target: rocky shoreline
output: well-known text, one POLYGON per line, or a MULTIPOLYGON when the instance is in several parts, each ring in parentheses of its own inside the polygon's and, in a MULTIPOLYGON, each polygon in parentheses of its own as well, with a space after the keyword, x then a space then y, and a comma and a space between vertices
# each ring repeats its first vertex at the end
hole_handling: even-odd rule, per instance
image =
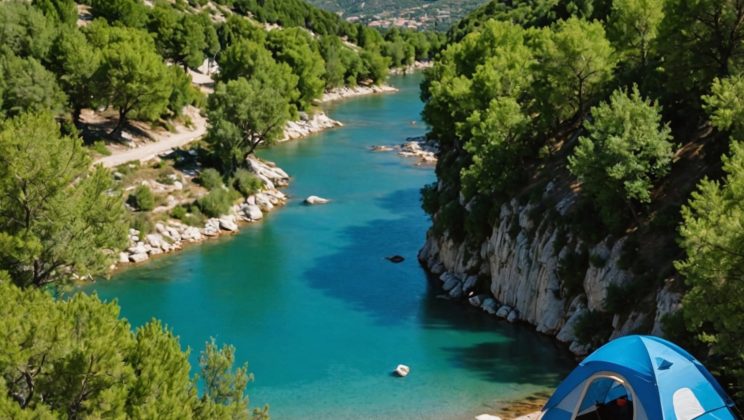
POLYGON ((377 94, 398 92, 398 89, 388 85, 374 85, 370 86, 361 86, 337 88, 323 94, 318 103, 327 103, 344 99, 361 96, 377 94))
POLYGON ((407 138, 405 143, 393 146, 383 145, 372 146, 370 150, 374 152, 396 152, 399 156, 416 159, 416 166, 435 166, 438 160, 437 158, 438 148, 436 142, 430 141, 424 136, 407 138))
POLYGON ((390 70, 390 75, 404 75, 413 73, 419 71, 425 70, 429 68, 433 67, 433 61, 415 61, 413 64, 406 66, 394 68, 390 70))
POLYGON ((206 221, 203 227, 189 226, 177 220, 172 219, 155 224, 155 233, 144 234, 134 229, 129 230, 129 247, 119 253, 118 262, 112 269, 122 265, 145 262, 153 256, 171 253, 183 249, 186 245, 200 242, 228 234, 236 233, 242 224, 259 222, 265 214, 285 204, 288 197, 278 189, 289 185, 289 175, 272 162, 265 161, 252 157, 248 159, 248 169, 264 183, 261 191, 246 198, 232 207, 230 213, 217 218, 211 218, 206 221))
POLYGON ((311 115, 304 113, 300 113, 300 119, 296 121, 291 121, 286 124, 284 130, 284 137, 279 141, 282 142, 298 139, 332 128, 343 127, 342 123, 329 117, 323 112, 317 112, 311 115))

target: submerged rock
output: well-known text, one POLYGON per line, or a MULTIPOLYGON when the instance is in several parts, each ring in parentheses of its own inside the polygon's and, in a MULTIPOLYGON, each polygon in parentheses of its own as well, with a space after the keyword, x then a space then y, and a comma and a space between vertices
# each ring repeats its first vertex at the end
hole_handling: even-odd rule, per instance
POLYGON ((385 257, 388 261, 395 263, 400 263, 404 261, 405 259, 405 258, 399 255, 395 255, 391 256, 385 257))

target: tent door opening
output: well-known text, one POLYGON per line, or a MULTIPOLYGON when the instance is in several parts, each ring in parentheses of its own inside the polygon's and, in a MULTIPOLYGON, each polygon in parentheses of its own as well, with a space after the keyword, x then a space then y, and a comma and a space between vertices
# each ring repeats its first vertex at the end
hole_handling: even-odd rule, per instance
POLYGON ((634 420, 634 396, 632 390, 623 379, 612 375, 596 375, 588 380, 579 405, 576 410, 573 418, 577 420, 634 420))

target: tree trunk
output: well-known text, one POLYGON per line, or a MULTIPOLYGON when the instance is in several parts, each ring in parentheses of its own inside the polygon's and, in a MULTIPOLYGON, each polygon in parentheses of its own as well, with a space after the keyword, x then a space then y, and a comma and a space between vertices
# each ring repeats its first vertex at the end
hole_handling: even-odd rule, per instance
POLYGON ((114 128, 109 134, 111 137, 115 137, 119 135, 123 129, 127 124, 127 111, 124 109, 119 109, 119 119, 117 124, 114 128))

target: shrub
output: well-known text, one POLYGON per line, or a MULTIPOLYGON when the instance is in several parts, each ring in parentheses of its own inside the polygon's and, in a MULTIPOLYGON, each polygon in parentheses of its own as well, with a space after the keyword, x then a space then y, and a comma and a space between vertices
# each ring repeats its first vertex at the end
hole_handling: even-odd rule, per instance
POLYGON ((439 210, 440 205, 439 200, 439 196, 437 190, 437 183, 428 184, 421 188, 421 206, 425 213, 432 216, 439 210))
POLYGON ((586 311, 577 321, 574 327, 574 332, 579 343, 590 345, 595 348, 606 342, 612 332, 612 320, 613 314, 599 311, 586 311))
POLYGON ((217 217, 228 213, 233 203, 237 198, 238 193, 233 190, 227 190, 220 188, 211 191, 206 195, 197 200, 197 205, 204 214, 210 217, 217 217))
POLYGON ((170 213, 172 217, 179 220, 183 220, 186 216, 188 212, 187 209, 180 205, 178 205, 172 209, 170 213))
POLYGON ((260 191, 263 186, 263 182, 256 175, 245 169, 239 169, 234 176, 231 183, 236 190, 241 193, 243 197, 247 197, 260 191))
POLYGON ((91 149, 97 153, 103 156, 110 156, 112 153, 106 146, 105 142, 101 140, 97 140, 99 141, 95 141, 91 146, 91 149))
POLYGON ((588 253, 584 248, 578 252, 574 251, 567 253, 565 257, 559 262, 558 269, 558 276, 563 282, 564 288, 568 297, 575 296, 583 291, 583 283, 589 263, 588 253))
POLYGON ((217 189, 221 189, 224 185, 222 178, 219 172, 215 169, 211 168, 207 168, 202 171, 199 176, 198 181, 200 185, 211 191, 217 189))
POLYGON ((133 193, 129 195, 127 202, 133 207, 140 211, 151 211, 155 206, 155 197, 149 187, 145 185, 140 185, 135 189, 133 193))
POLYGON ((140 233, 140 237, 150 233, 154 230, 154 226, 148 214, 137 214, 132 217, 130 224, 132 228, 138 230, 140 233))

